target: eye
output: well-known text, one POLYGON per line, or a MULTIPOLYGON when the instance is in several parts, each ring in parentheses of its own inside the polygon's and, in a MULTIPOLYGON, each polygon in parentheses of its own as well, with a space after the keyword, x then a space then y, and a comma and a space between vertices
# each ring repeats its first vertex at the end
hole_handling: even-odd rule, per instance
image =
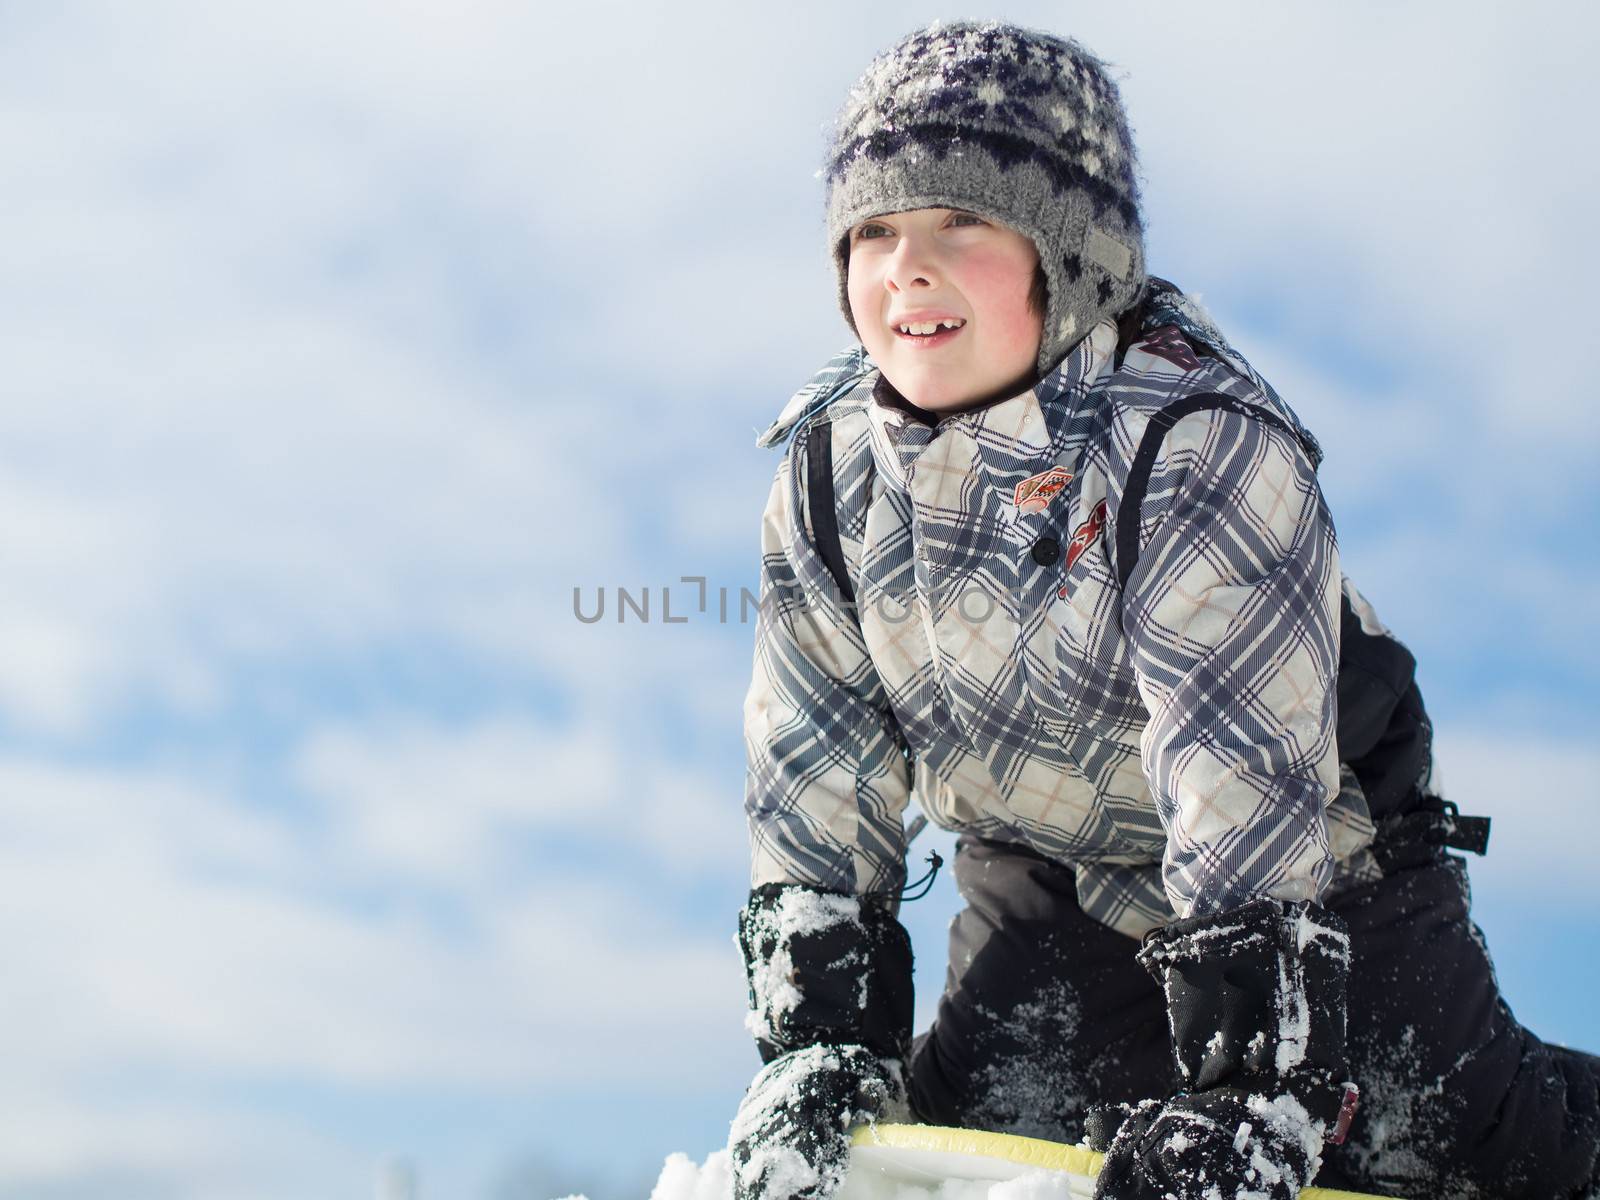
POLYGON ((886 228, 880 224, 868 222, 858 227, 855 232, 854 240, 866 240, 874 236, 872 231, 876 230, 878 231, 887 232, 886 228))
POLYGON ((980 225, 987 223, 973 213, 959 212, 954 212, 951 218, 951 223, 958 223, 964 221, 970 222, 980 225))

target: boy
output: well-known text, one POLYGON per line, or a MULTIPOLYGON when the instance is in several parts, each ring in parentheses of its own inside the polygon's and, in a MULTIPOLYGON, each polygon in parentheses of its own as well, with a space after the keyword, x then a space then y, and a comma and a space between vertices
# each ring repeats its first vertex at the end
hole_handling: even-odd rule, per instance
POLYGON ((739 925, 762 1068, 730 1131, 738 1198, 823 1200, 839 1184, 853 1123, 906 1117, 1091 1142, 1107 1154, 1095 1195, 1126 1200, 1295 1196, 1311 1182, 1421 1198, 1595 1195, 1600 1060, 1540 1043, 1505 1008, 1468 907, 1464 861, 1447 848, 1483 851, 1488 823, 1460 816, 1432 785, 1431 730, 1406 652, 1340 570, 1334 528, 1315 477, 1321 449, 1292 411, 1179 290, 1146 273, 1133 147, 1115 84, 1076 42, 996 23, 959 22, 915 32, 875 60, 847 100, 826 168, 829 224, 844 314, 863 343, 827 365, 760 441, 789 443, 766 512, 754 677, 745 707, 753 891, 739 925), (903 812, 913 790, 932 819, 960 832, 955 873, 967 906, 952 925, 947 989, 931 1030, 911 1043, 910 945, 895 915, 905 878, 903 812))

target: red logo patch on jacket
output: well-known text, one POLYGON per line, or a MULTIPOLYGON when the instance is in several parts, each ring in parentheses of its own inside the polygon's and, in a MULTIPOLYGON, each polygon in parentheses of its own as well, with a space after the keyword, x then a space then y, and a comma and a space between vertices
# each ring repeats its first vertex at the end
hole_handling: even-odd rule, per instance
POLYGON ((1053 467, 1021 481, 1016 487, 1014 501, 1019 512, 1036 513, 1044 510, 1054 496, 1058 494, 1074 476, 1062 467, 1053 467))
POLYGON ((1075 531, 1067 550, 1065 566, 1069 570, 1077 559, 1100 535, 1104 527, 1107 508, 1106 502, 1103 498, 1095 507, 1086 521, 1075 531))

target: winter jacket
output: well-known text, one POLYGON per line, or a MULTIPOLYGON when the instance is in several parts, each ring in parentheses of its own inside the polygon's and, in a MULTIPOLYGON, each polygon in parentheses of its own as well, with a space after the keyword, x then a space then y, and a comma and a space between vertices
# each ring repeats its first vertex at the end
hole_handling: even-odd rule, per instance
POLYGON ((913 791, 935 824, 1029 847, 1074 869, 1082 908, 1101 923, 1137 937, 1157 925, 1266 897, 1306 901, 1382 873, 1372 849, 1377 824, 1428 801, 1433 807, 1431 730, 1413 679, 1414 662, 1340 570, 1336 532, 1315 475, 1322 451, 1291 409, 1178 288, 1153 278, 1139 306, 1096 328, 1027 392, 929 422, 894 392, 859 346, 834 358, 796 395, 757 444, 785 446, 763 518, 760 597, 753 676, 744 707, 753 886, 791 881, 843 892, 896 894, 905 881, 904 814, 913 791))

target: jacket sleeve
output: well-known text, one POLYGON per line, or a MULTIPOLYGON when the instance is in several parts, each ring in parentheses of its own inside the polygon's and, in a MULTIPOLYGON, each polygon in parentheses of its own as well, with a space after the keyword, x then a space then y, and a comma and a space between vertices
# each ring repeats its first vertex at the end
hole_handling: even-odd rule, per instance
POLYGON ((752 680, 743 706, 747 763, 745 806, 750 829, 752 888, 771 883, 800 883, 844 893, 898 892, 905 879, 903 813, 909 798, 911 774, 904 742, 852 608, 844 602, 813 541, 806 495, 806 440, 804 428, 790 443, 776 474, 762 521, 759 599, 752 680))
POLYGON ((1312 464, 1294 437, 1259 420, 1229 410, 1203 410, 1180 419, 1167 435, 1140 512, 1140 554, 1123 596, 1123 624, 1149 720, 1142 738, 1142 766, 1168 837, 1162 876, 1169 901, 1180 919, 1220 911, 1260 897, 1316 901, 1333 870, 1324 807, 1339 793, 1336 716, 1340 578, 1336 534, 1312 464))

